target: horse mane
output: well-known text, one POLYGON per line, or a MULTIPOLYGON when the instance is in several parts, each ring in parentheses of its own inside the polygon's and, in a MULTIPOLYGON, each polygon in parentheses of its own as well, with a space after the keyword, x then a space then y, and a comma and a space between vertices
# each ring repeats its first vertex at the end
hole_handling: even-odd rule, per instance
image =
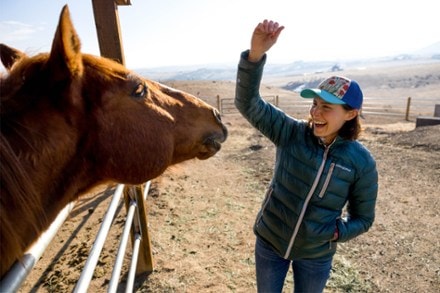
MULTIPOLYGON (((0 212, 2 216, 0 222, 1 235, 9 240, 10 246, 1 245, 1 256, 13 260, 19 259, 29 243, 23 243, 17 236, 17 226, 13 225, 19 221, 27 221, 23 226, 28 227, 26 231, 19 231, 23 234, 33 235, 37 236, 43 228, 46 219, 40 217, 44 214, 42 204, 30 178, 24 170, 6 138, 1 133, 0 138, 0 167, 1 179, 0 212), (15 211, 13 213, 5 213, 6 209, 15 211)), ((0 239, 3 244, 7 242, 0 239)), ((2 271, 6 268, 1 268, 2 271)))

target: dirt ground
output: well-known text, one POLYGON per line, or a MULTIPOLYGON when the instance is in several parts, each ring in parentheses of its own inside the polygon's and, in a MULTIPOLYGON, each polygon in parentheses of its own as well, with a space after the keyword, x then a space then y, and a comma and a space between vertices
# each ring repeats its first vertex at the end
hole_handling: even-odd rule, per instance
MULTIPOLYGON (((229 137, 218 154, 207 161, 190 161, 171 168, 160 177, 154 180, 148 198, 150 234, 153 250, 154 272, 147 276, 139 276, 135 283, 136 292, 255 292, 253 223, 271 177, 274 157, 274 146, 255 130, 238 114, 227 114, 223 118, 229 129, 229 137)), ((440 192, 440 126, 415 128, 415 120, 407 121, 401 118, 366 116, 364 120, 364 131, 360 141, 368 147, 376 159, 380 182, 375 223, 368 233, 339 246, 331 277, 324 292, 440 292, 440 286, 440 192)), ((108 204, 114 185, 99 187, 79 200, 70 216, 21 288, 19 292, 69 292, 73 290, 83 267, 108 204)), ((433 68, 416 70, 405 68, 379 72, 388 79, 379 87, 378 74, 362 72, 366 95, 382 95, 388 97, 398 97, 436 95, 440 105, 440 65, 433 68), (427 75, 434 75, 433 80, 416 88, 402 84, 402 76, 413 81, 426 80, 427 75), (389 84, 401 84, 397 88, 389 84)), ((122 232, 125 210, 123 204, 108 237, 90 288, 89 292, 106 292, 119 242, 117 238, 122 232)), ((179 82, 172 85, 202 97, 211 97, 210 103, 215 104, 216 94, 233 97, 234 82, 210 82, 179 82)), ((124 260, 123 275, 119 290, 124 291, 129 262, 129 254, 124 260)), ((280 90, 272 84, 263 84, 262 92, 271 94, 280 90)), ((290 272, 283 292, 291 292, 293 286, 290 272)), ((426 111, 435 111, 431 104, 426 111)), ((306 112, 291 114, 307 116, 306 112)))

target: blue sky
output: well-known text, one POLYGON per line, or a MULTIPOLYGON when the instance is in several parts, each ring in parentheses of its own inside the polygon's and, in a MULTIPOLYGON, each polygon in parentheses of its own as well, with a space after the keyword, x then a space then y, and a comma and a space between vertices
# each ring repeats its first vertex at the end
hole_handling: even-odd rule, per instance
MULTIPOLYGON (((286 27, 276 45, 269 53, 269 62, 274 63, 293 62, 299 60, 327 60, 338 61, 346 59, 376 57, 405 53, 420 49, 440 41, 440 21, 437 1, 427 0, 370 0, 366 1, 340 0, 304 0, 300 1, 286 0, 131 0, 132 6, 119 6, 118 10, 127 67, 132 69, 171 66, 236 63, 240 52, 248 48, 252 31, 258 22, 266 18, 276 20, 286 27)), ((83 52, 99 55, 99 49, 93 15, 91 0, 0 0, 0 42, 32 54, 49 50, 62 6, 68 4, 74 24, 81 39, 83 52)))

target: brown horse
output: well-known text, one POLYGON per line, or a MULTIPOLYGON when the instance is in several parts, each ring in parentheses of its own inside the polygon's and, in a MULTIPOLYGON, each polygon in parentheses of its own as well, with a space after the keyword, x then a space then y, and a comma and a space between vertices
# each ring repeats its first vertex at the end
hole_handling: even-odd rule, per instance
POLYGON ((0 44, 1 60, 8 72, 0 78, 1 110, 1 135, 0 139, 1 157, 0 238, 1 277, 48 226, 64 206, 92 187, 107 181, 112 181, 130 184, 139 184, 158 176, 169 166, 192 158, 207 159, 215 154, 226 139, 227 131, 220 119, 218 111, 204 102, 191 95, 143 78, 114 61, 81 53, 79 39, 72 24, 67 6, 62 11, 50 53, 39 54, 31 58, 19 51, 0 44))

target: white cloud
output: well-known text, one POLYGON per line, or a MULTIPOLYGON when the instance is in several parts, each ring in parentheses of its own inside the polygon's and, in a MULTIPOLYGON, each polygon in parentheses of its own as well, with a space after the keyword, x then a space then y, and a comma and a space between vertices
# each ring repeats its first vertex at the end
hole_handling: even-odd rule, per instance
POLYGON ((44 30, 44 27, 42 25, 36 26, 15 21, 0 21, 0 35, 2 35, 2 42, 9 43, 13 43, 27 40, 31 39, 39 32, 44 30))

